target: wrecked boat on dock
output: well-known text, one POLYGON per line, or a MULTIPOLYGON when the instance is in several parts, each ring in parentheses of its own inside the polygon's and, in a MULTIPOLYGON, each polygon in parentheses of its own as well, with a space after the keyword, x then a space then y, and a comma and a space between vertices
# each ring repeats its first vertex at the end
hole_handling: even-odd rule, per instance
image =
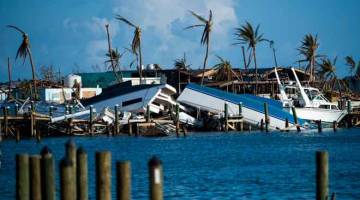
POLYGON ((185 88, 178 98, 177 101, 197 109, 208 112, 218 114, 224 113, 224 105, 227 104, 229 109, 228 110, 230 116, 234 116, 239 115, 239 104, 242 104, 242 115, 244 122, 260 128, 261 121, 265 121, 264 103, 268 103, 269 117, 269 129, 275 130, 279 129, 281 130, 290 129, 295 130, 297 125, 304 129, 308 127, 307 121, 298 118, 298 124, 296 124, 293 116, 282 107, 282 103, 278 101, 249 94, 236 94, 230 93, 217 89, 190 83, 185 88), (286 121, 288 121, 290 127, 286 127, 286 121))

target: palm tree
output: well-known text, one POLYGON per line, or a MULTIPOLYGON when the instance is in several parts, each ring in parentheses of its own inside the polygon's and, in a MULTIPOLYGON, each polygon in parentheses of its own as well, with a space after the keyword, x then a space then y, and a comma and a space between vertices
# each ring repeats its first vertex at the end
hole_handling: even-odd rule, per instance
POLYGON ((314 38, 314 36, 310 34, 306 34, 301 42, 301 46, 298 49, 299 53, 304 56, 304 59, 299 61, 300 62, 308 62, 308 64, 306 68, 306 71, 310 71, 310 75, 309 80, 311 82, 315 80, 315 67, 317 63, 316 62, 316 58, 320 57, 322 56, 317 55, 317 50, 319 46, 317 34, 314 38))
POLYGON ((189 29, 197 27, 204 27, 201 39, 201 44, 206 46, 205 58, 204 58, 202 74, 201 85, 203 85, 205 72, 206 67, 207 63, 209 48, 210 35, 212 28, 213 23, 212 20, 212 12, 210 9, 209 13, 209 17, 208 20, 192 11, 190 11, 191 14, 198 19, 201 23, 201 24, 192 25, 185 28, 185 29, 189 29))
MULTIPOLYGON (((337 58, 336 56, 332 62, 329 58, 324 58, 322 59, 322 63, 319 65, 320 67, 319 75, 326 81, 332 82, 331 90, 335 89, 334 88, 335 83, 339 84, 338 85, 338 87, 341 97, 341 85, 336 75, 336 64, 337 58)), ((324 88, 325 86, 327 84, 324 84, 324 88)))
POLYGON ((120 67, 120 60, 122 57, 124 53, 120 54, 117 48, 115 49, 111 49, 111 54, 110 52, 106 53, 106 57, 108 57, 108 60, 105 61, 105 63, 110 63, 112 64, 108 67, 111 68, 118 82, 120 83, 122 78, 123 78, 122 73, 120 67), (121 72, 120 73, 120 78, 118 75, 117 71, 121 72))
POLYGON ((174 61, 174 66, 178 73, 178 92, 180 95, 181 91, 181 78, 180 76, 182 71, 188 71, 190 67, 191 66, 187 64, 186 55, 184 52, 183 58, 177 59, 174 61))
MULTIPOLYGON (((226 60, 219 56, 216 57, 219 59, 219 63, 215 64, 213 67, 213 69, 217 71, 215 76, 215 80, 218 81, 224 81, 229 82, 233 80, 233 76, 234 76, 239 80, 241 80, 241 78, 237 76, 237 75, 233 70, 230 61, 226 60)), ((228 90, 228 84, 227 86, 227 92, 228 90)))
POLYGON ((36 84, 35 71, 35 67, 33 62, 32 53, 31 53, 29 37, 24 31, 17 27, 12 25, 9 25, 6 27, 14 29, 22 34, 23 39, 21 44, 17 51, 17 53, 15 59, 19 58, 17 57, 23 58, 23 63, 24 63, 27 56, 29 57, 30 65, 31 63, 32 74, 32 78, 34 91, 33 95, 35 96, 31 97, 35 100, 37 100, 37 91, 36 84))
POLYGON ((132 27, 136 30, 134 30, 134 35, 131 46, 131 49, 134 55, 139 55, 138 71, 140 78, 140 83, 141 85, 142 75, 142 59, 141 42, 141 29, 140 27, 135 25, 125 18, 119 15, 115 18, 125 23, 131 27, 132 27))
MULTIPOLYGON (((117 50, 116 48, 116 51, 111 48, 111 43, 109 29, 109 24, 106 24, 105 26, 107 34, 108 48, 108 53, 105 55, 108 56, 110 58, 107 62, 109 61, 111 63, 111 67, 115 77, 118 83, 121 83, 121 80, 116 71, 115 61, 113 56, 118 55, 120 55, 117 50)), ((118 65, 117 67, 119 67, 118 65)))
POLYGON ((347 56, 345 57, 346 63, 346 65, 350 67, 350 72, 351 76, 358 77, 359 77, 360 73, 360 61, 359 61, 356 66, 356 63, 352 56, 347 56))
POLYGON ((239 42, 234 43, 235 45, 240 44, 246 44, 248 45, 248 49, 251 49, 254 62, 255 72, 255 94, 257 94, 258 78, 257 64, 256 55, 256 45, 261 42, 265 41, 269 41, 267 39, 263 38, 263 34, 259 34, 259 29, 260 25, 258 25, 255 30, 250 23, 246 22, 245 24, 240 27, 235 29, 235 34, 236 40, 239 42))

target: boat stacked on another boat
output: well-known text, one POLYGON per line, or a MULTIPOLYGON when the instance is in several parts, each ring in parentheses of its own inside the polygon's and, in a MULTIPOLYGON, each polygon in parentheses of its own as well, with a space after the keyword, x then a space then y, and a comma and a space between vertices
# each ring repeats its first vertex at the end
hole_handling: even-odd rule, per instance
POLYGON ((291 106, 294 106, 296 111, 297 116, 303 119, 312 121, 316 121, 320 120, 327 123, 339 122, 346 116, 347 112, 346 110, 340 110, 336 104, 329 101, 317 88, 311 87, 303 87, 300 82, 293 67, 291 69, 295 78, 295 85, 291 82, 287 85, 282 84, 276 69, 275 67, 275 72, 280 91, 279 98, 282 103, 283 107, 287 109, 291 114, 292 112, 291 106), (293 91, 293 94, 288 93, 285 91, 293 91))

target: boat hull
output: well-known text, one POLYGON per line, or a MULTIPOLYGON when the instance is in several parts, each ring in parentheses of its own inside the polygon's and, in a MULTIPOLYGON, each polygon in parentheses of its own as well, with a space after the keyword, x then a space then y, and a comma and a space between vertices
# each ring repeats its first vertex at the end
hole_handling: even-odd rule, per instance
MULTIPOLYGON (((315 121, 321 120, 323 122, 331 123, 335 121, 338 122, 340 122, 343 118, 347 114, 346 111, 340 110, 331 110, 316 108, 296 108, 296 113, 298 117, 306 120, 315 121)), ((291 109, 288 109, 291 114, 293 114, 292 113, 291 109)))

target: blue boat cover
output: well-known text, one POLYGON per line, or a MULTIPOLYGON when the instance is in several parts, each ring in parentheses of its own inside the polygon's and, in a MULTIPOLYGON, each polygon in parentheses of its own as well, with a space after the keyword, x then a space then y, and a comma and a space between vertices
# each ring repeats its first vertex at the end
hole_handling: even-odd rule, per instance
MULTIPOLYGON (((186 88, 206 94, 223 100, 229 102, 236 104, 242 103, 242 106, 255 111, 262 113, 264 113, 264 103, 268 103, 269 116, 283 120, 288 119, 290 123, 294 124, 294 120, 293 115, 288 112, 287 110, 282 107, 282 103, 273 99, 265 98, 249 94, 238 94, 230 93, 217 89, 204 86, 201 86, 197 84, 189 83, 186 88)), ((304 126, 305 120, 298 118, 298 123, 304 126)))

